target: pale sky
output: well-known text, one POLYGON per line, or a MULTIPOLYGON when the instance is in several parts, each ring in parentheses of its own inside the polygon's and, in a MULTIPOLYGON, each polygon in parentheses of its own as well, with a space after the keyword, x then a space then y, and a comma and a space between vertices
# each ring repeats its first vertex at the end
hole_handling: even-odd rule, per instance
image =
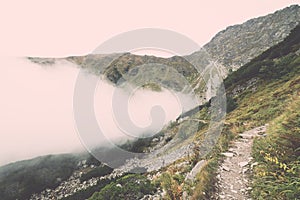
MULTIPOLYGON (((128 31, 140 28, 155 28, 168 29, 182 34, 197 42, 200 46, 209 41, 215 34, 228 26, 243 22, 254 17, 265 15, 290 5, 299 3, 299 1, 254 0, 250 1, 190 1, 183 3, 183 1, 156 0, 148 1, 135 0, 121 1, 45 1, 19 1, 0 2, 0 23, 1 27, 0 42, 0 89, 1 93, 0 104, 0 165, 17 160, 31 158, 35 156, 53 153, 62 153, 69 152, 83 148, 77 135, 73 117, 72 98, 78 69, 60 63, 52 68, 42 68, 25 60, 16 57, 23 56, 60 57, 72 55, 84 55, 90 53, 103 42, 115 35, 128 31)), ((174 97, 166 93, 155 99, 160 99, 164 105, 174 97)), ((180 112, 180 106, 177 109, 169 119, 174 119, 180 112)), ((142 117, 138 115, 134 118, 138 120, 142 117)))
POLYGON ((36 0, 19 1, 14 0, 10 1, 1 1, 0 6, 0 22, 1 26, 0 49, 0 55, 26 56, 39 56, 48 57, 52 56, 61 57, 71 55, 83 55, 91 52, 102 43, 113 36, 129 30, 148 27, 169 29, 185 35, 195 41, 201 46, 207 42, 219 31, 230 25, 241 23, 251 18, 264 15, 293 4, 299 4, 300 0, 228 0, 224 1, 218 0, 193 0, 187 1, 165 0, 153 0, 149 1, 137 0, 118 1, 114 0, 107 1, 93 0, 81 1, 59 0, 44 1, 36 0))

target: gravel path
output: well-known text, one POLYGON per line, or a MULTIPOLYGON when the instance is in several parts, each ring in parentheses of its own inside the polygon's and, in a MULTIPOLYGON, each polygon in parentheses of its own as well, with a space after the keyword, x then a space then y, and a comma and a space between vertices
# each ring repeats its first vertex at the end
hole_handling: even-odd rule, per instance
POLYGON ((222 154, 226 157, 225 158, 221 166, 219 167, 217 176, 218 180, 217 186, 218 190, 217 199, 232 200, 250 200, 249 192, 251 189, 249 186, 250 181, 249 179, 249 175, 253 166, 253 165, 257 164, 250 161, 252 160, 251 153, 254 138, 258 136, 263 136, 266 130, 266 126, 261 126, 245 132, 241 134, 239 138, 235 141, 232 144, 228 151, 222 154))

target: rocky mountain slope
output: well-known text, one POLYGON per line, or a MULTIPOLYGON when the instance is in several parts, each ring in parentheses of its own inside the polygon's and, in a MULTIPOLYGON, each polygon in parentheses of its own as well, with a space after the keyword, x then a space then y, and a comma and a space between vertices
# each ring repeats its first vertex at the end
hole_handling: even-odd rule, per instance
POLYGON ((232 105, 226 117, 225 126, 218 144, 215 149, 208 157, 208 168, 203 168, 199 175, 198 185, 192 199, 299 199, 299 164, 300 132, 299 128, 300 60, 300 26, 298 25, 285 40, 270 48, 230 75, 225 80, 228 105, 232 105), (263 130, 262 135, 255 134, 263 130))
MULTIPOLYGON (((267 16, 251 20, 244 24, 231 27, 217 34, 213 40, 205 46, 218 62, 225 76, 228 69, 240 68, 228 76, 224 81, 227 94, 227 115, 224 128, 218 142, 210 153, 203 155, 199 147, 209 127, 207 123, 210 119, 209 110, 210 105, 207 104, 197 112, 192 112, 182 120, 172 123, 159 136, 155 136, 149 140, 140 140, 127 146, 140 152, 155 150, 156 146, 160 147, 167 144, 175 138, 174 133, 180 126, 184 125, 187 133, 189 129, 189 121, 198 120, 201 124, 194 135, 186 141, 190 143, 189 151, 173 163, 162 163, 159 169, 141 174, 131 174, 115 171, 108 175, 107 169, 98 163, 82 161, 83 156, 69 156, 52 159, 48 157, 35 160, 8 165, 0 168, 0 192, 3 199, 88 199, 94 200, 103 199, 198 199, 218 199, 223 197, 217 194, 216 180, 217 170, 222 164, 222 153, 226 152, 233 139, 239 137, 240 133, 271 122, 277 129, 266 130, 266 136, 254 141, 253 156, 253 162, 257 162, 253 170, 253 190, 249 191, 255 199, 261 199, 270 196, 285 199, 297 199, 299 195, 299 169, 299 128, 300 64, 300 26, 296 27, 285 40, 284 38, 299 21, 299 6, 292 6, 267 16), (226 53, 222 49, 228 49, 226 53)), ((126 54, 122 55, 91 55, 79 57, 69 57, 68 60, 97 74, 105 74, 109 80, 115 83, 129 70, 134 68, 151 60, 159 63, 171 65, 181 74, 191 78, 192 84, 196 79, 191 71, 194 69, 180 57, 166 59, 153 57, 147 57, 126 54)), ((203 64, 202 52, 190 55, 191 62, 203 64)), ((41 64, 51 64, 57 59, 49 59, 29 58, 34 62, 41 64)), ((223 179, 221 184, 225 184, 227 179, 223 179)), ((220 170, 229 170, 224 168, 220 170)))
MULTIPOLYGON (((228 112, 223 130, 218 142, 210 153, 203 156, 197 147, 203 140, 203 132, 208 131, 205 123, 197 132, 191 142, 195 147, 191 153, 159 170, 144 174, 150 180, 157 185, 157 191, 145 195, 143 199, 158 199, 162 198, 169 199, 246 199, 250 198, 257 199, 272 197, 271 199, 297 199, 299 195, 299 161, 299 143, 300 139, 299 124, 299 115, 300 73, 300 26, 297 26, 282 42, 270 48, 230 75, 225 80, 228 98, 228 104, 234 104, 228 112), (280 124, 280 129, 265 129, 265 124, 280 124), (264 132, 264 137, 254 138, 257 132, 264 132), (232 184, 232 175, 240 180, 232 184), (223 156, 230 157, 232 153, 232 158, 226 159, 223 164, 223 156), (221 177, 219 184, 217 177, 218 169, 221 177), (229 166, 234 163, 238 166, 229 166), (233 186, 228 188, 229 184, 233 186)), ((185 118, 186 121, 194 119, 203 120, 208 118, 208 112, 200 109, 199 112, 185 118)), ((101 190, 90 198, 94 200, 101 199, 105 190, 101 190)), ((126 191, 115 192, 114 195, 123 195, 126 191)), ((174 124, 175 129, 179 124, 174 124)))
MULTIPOLYGON (((91 54, 83 56, 63 58, 75 63, 95 74, 106 74, 109 80, 115 83, 123 75, 135 66, 140 66, 151 62, 158 64, 167 65, 174 68, 184 75, 190 76, 191 70, 191 64, 204 71, 206 66, 212 61, 219 69, 219 73, 225 78, 228 73, 237 69, 272 46, 283 40, 300 21, 300 5, 293 5, 271 14, 249 20, 242 24, 230 26, 216 34, 211 41, 204 45, 202 49, 190 55, 184 56, 185 60, 177 56, 170 58, 157 58, 153 56, 139 56, 126 53, 124 54, 117 54, 99 55, 91 54)), ((30 58, 31 61, 40 64, 52 64, 57 59, 51 58, 30 58)))
MULTIPOLYGON (((242 24, 230 26, 216 34, 203 48, 208 52, 210 56, 220 64, 220 67, 224 67, 224 75, 226 76, 228 72, 237 69, 272 46, 283 40, 289 33, 300 21, 300 5, 292 5, 292 6, 279 10, 274 13, 264 16, 252 19, 249 20, 242 24)), ((189 60, 193 60, 196 59, 200 61, 202 52, 200 51, 188 56, 189 60)))
MULTIPOLYGON (((299 166, 300 130, 299 130, 300 80, 300 26, 298 25, 282 42, 270 48, 230 75, 225 80, 225 85, 227 89, 227 95, 233 98, 237 106, 227 116, 227 122, 230 130, 238 140, 247 137, 247 133, 239 135, 240 133, 262 125, 268 124, 264 137, 255 138, 249 159, 253 160, 244 165, 244 169, 252 169, 252 171, 247 171, 246 176, 249 181, 248 183, 249 189, 248 193, 254 199, 298 199, 300 195, 299 191, 300 187, 299 166)), ((228 199, 228 194, 234 196, 231 191, 223 190, 225 199, 228 199)), ((235 155, 231 161, 242 159, 243 155, 235 155)), ((244 191, 232 189, 240 196, 244 191)), ((230 182, 230 177, 225 178, 222 182, 230 182)), ((233 166, 231 173, 236 173, 233 166)), ((224 164, 228 163, 228 159, 226 159, 224 164)), ((243 147, 252 143, 248 140, 248 144, 243 147)), ((246 155, 247 151, 241 153, 246 155)), ((239 188, 236 183, 234 187, 239 188)))

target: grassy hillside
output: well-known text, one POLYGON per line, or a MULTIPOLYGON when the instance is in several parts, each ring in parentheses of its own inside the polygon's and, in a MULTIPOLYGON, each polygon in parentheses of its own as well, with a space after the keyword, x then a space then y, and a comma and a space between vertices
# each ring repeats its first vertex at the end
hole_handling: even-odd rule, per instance
POLYGON ((60 155, 51 155, 39 157, 30 160, 22 161, 6 165, 7 166, 0 167, 0 192, 2 200, 23 199, 27 199, 34 193, 38 193, 47 188, 54 188, 58 186, 61 182, 69 178, 72 173, 77 169, 77 165, 80 160, 87 160, 87 164, 94 164, 98 165, 99 161, 96 160, 92 157, 86 154, 80 154, 76 155, 70 154, 64 154, 60 155))
POLYGON ((57 156, 46 156, 37 158, 30 160, 11 164, 0 168, 0 189, 1 199, 5 200, 18 199, 26 199, 30 197, 32 193, 39 192, 47 188, 53 188, 57 186, 60 182, 68 178, 72 173, 75 169, 77 165, 77 158, 72 155, 61 155, 57 156))
POLYGON ((107 78, 113 83, 118 84, 122 84, 124 80, 128 81, 133 84, 140 85, 142 84, 143 87, 147 87, 154 90, 160 90, 160 86, 163 85, 164 87, 172 89, 176 91, 181 91, 188 83, 192 84, 196 77, 197 71, 194 66, 182 57, 178 56, 174 56, 170 58, 163 58, 152 56, 141 56, 127 53, 115 59, 105 70, 104 73, 107 78), (160 85, 155 84, 160 82, 160 85))
POLYGON ((300 92, 297 97, 296 95, 292 102, 288 105, 283 113, 278 117, 271 121, 267 132, 268 136, 267 138, 257 139, 254 145, 253 151, 253 155, 258 164, 254 172, 254 181, 252 194, 255 199, 300 199, 300 111, 300 92))
POLYGON ((143 197, 145 195, 154 193, 156 189, 155 190, 155 185, 154 185, 144 176, 136 174, 130 174, 122 177, 115 181, 114 181, 107 185, 102 189, 98 192, 94 193, 92 197, 88 199, 91 200, 107 200, 128 199, 139 199, 143 197))
MULTIPOLYGON (((178 169, 175 163, 161 170, 162 176, 154 182, 157 187, 164 188, 166 192, 166 199, 176 199, 183 195, 183 191, 187 191, 190 196, 195 200, 202 199, 211 199, 214 194, 215 175, 218 164, 220 153, 227 149, 231 140, 244 131, 267 123, 271 124, 275 123, 272 129, 268 130, 268 136, 257 141, 253 151, 253 155, 258 164, 254 172, 253 195, 254 199, 265 199, 269 196, 273 197, 269 199, 280 199, 298 198, 299 184, 299 139, 299 113, 300 71, 299 39, 300 33, 299 25, 284 41, 271 48, 229 76, 225 81, 225 85, 228 98, 228 112, 224 128, 216 146, 211 153, 203 158, 195 156, 182 159, 189 163, 189 166, 178 169), (185 182, 183 174, 189 171, 200 159, 206 159, 207 162, 198 175, 195 182, 191 185, 185 182), (288 161, 278 157, 279 164, 275 162, 274 167, 264 159, 273 159, 281 149, 289 149, 284 152, 290 157, 288 161), (270 174, 279 173, 278 170, 289 171, 279 176, 275 176, 269 177, 270 174), (287 126, 285 133, 281 135, 280 128, 276 126, 287 126), (273 157, 266 158, 263 156, 271 154, 273 157), (266 174, 265 178, 261 176, 262 171, 266 174), (282 118, 286 118, 284 124, 282 118), (262 151, 269 154, 261 154, 262 151), (271 145, 273 149, 267 147, 271 145), (282 142, 277 144, 275 141, 282 142), (284 144, 288 147, 283 148, 284 144), (281 181, 282 185, 277 183, 281 181), (280 120, 284 125, 280 124, 280 120)), ((106 199, 105 195, 110 194, 116 195, 116 199, 124 195, 130 199, 134 199, 125 195, 133 192, 129 183, 122 188, 116 186, 118 181, 96 192, 91 199, 106 199)), ((202 126, 195 135, 194 142, 201 142, 202 138, 207 126, 202 126)), ((203 120, 210 119, 204 109, 190 117, 203 120)), ((143 141, 138 141, 139 148, 144 145, 143 141)))
POLYGON ((253 150, 253 157, 258 164, 255 169, 253 178, 254 182, 252 186, 253 190, 252 194, 254 199, 299 199, 299 165, 300 159, 299 155, 300 141, 299 119, 300 73, 300 26, 297 26, 285 40, 277 45, 271 48, 226 78, 225 83, 226 91, 230 101, 229 103, 234 105, 227 115, 224 129, 216 147, 207 158, 209 162, 198 175, 198 181, 193 198, 196 199, 210 199, 214 192, 212 189, 216 180, 214 175, 216 172, 219 154, 227 149, 231 139, 246 130, 268 123, 271 125, 267 132, 267 136, 256 141, 253 150))

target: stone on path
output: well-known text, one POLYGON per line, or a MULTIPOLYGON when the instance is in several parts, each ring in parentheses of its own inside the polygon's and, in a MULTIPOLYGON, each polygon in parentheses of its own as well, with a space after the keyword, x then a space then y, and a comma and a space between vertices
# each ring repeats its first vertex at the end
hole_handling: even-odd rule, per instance
POLYGON ((221 154, 224 155, 226 157, 233 157, 234 155, 234 153, 230 152, 226 152, 221 154))

